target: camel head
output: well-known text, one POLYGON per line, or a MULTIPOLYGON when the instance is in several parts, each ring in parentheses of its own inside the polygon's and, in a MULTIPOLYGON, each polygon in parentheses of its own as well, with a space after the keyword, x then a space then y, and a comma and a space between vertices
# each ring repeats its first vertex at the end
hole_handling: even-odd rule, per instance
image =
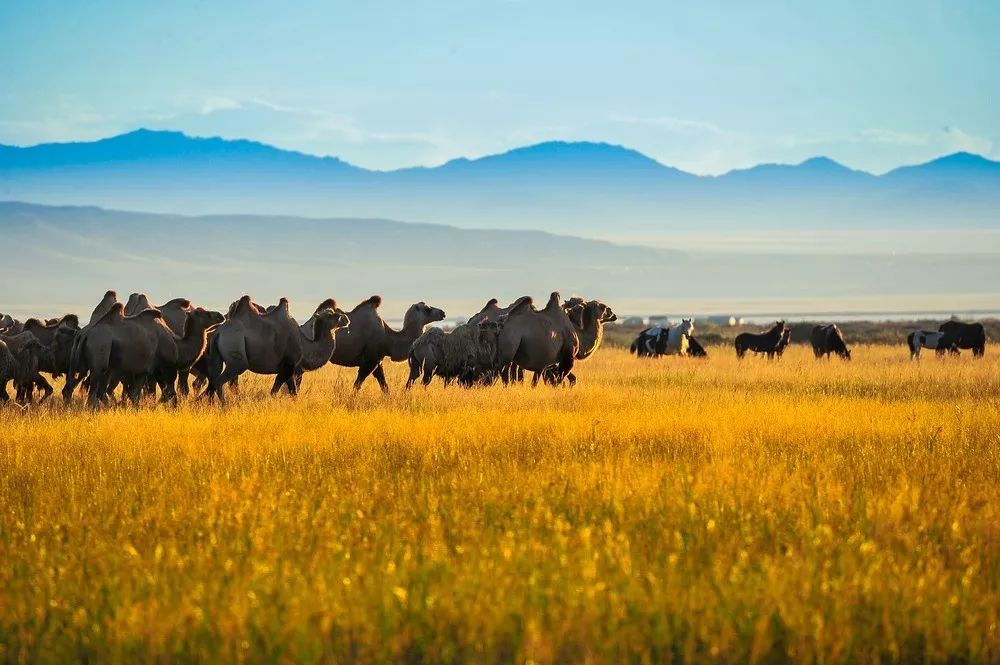
POLYGON ((617 321, 617 316, 607 305, 600 301, 594 300, 585 303, 585 307, 593 318, 602 324, 617 321))
POLYGON ((445 318, 445 312, 441 309, 432 307, 421 301, 410 306, 404 317, 404 328, 413 325, 417 325, 422 328, 430 323, 440 321, 445 318))
POLYGON ((184 332, 186 336, 192 328, 200 330, 206 330, 213 326, 223 322, 224 318, 220 313, 198 307, 188 312, 184 322, 184 332))
POLYGON ((318 339, 322 330, 334 331, 340 329, 349 327, 350 321, 348 315, 339 309, 330 308, 326 308, 318 311, 314 314, 313 331, 313 339, 318 339))

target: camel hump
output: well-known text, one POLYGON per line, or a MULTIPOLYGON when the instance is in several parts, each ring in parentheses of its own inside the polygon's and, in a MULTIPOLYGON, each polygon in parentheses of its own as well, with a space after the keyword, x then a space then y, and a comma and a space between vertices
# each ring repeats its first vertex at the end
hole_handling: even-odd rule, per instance
POLYGON ((494 307, 498 306, 498 299, 496 298, 491 298, 484 306, 483 310, 490 307, 494 307))
POLYGON ((145 309, 138 313, 128 317, 130 319, 148 319, 150 320, 163 319, 163 315, 161 311, 155 308, 150 307, 150 308, 145 309))
POLYGON ((554 308, 561 308, 561 294, 557 291, 553 291, 550 295, 550 297, 546 305, 545 309, 550 310, 554 308))
POLYGON ((529 296, 522 296, 513 303, 508 310, 508 316, 523 312, 530 311, 533 307, 533 299, 529 296))
POLYGON ((314 312, 315 313, 328 309, 337 310, 337 304, 334 298, 327 298, 318 305, 314 312))
POLYGON ((109 311, 96 321, 95 324, 102 324, 100 323, 111 324, 120 321, 124 319, 124 305, 119 302, 115 302, 109 310, 109 311))
POLYGON ((259 312, 249 295, 244 295, 230 306, 229 311, 229 316, 232 317, 241 314, 252 314, 257 315, 259 312))
POLYGON ((42 328, 46 328, 55 327, 54 325, 50 326, 50 325, 36 318, 29 318, 24 322, 23 327, 25 330, 42 328))
POLYGON ((285 297, 281 297, 278 303, 272 310, 268 311, 266 315, 269 316, 277 314, 282 314, 289 317, 289 300, 285 297))
POLYGON ((167 302, 161 307, 174 307, 178 309, 184 310, 188 310, 193 309, 191 301, 185 298, 174 298, 167 302))
POLYGON ((103 300, 113 299, 113 300, 117 301, 118 296, 116 290, 107 290, 103 297, 103 300))
POLYGON ((377 310, 381 306, 382 302, 382 297, 379 295, 373 295, 366 300, 360 303, 359 304, 356 309, 365 306, 370 306, 377 310))

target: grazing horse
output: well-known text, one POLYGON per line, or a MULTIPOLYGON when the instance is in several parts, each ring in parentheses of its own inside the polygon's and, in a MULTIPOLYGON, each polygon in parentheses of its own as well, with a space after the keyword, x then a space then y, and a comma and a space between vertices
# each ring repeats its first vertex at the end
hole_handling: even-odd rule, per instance
POLYGON ((972 349, 974 357, 984 357, 986 342, 985 328, 982 323, 967 323, 951 320, 944 323, 939 327, 939 331, 951 335, 959 349, 972 349))
POLYGON ((833 353, 846 360, 851 360, 851 353, 847 346, 840 329, 834 324, 827 325, 818 325, 813 328, 810 340, 816 358, 819 359, 824 357, 829 358, 830 354, 833 353))
MULTIPOLYGON (((736 352, 738 358, 742 359, 748 350, 757 353, 765 353, 771 359, 777 351, 788 329, 786 321, 778 321, 767 332, 756 334, 747 332, 739 334, 735 339, 734 344, 736 352)), ((785 344, 789 343, 786 338, 785 344)))
POLYGON ((950 352, 956 355, 960 353, 954 337, 945 332, 923 331, 918 330, 910 333, 907 337, 907 341, 911 354, 911 359, 919 360, 921 348, 934 349, 937 356, 943 356, 946 351, 950 352))

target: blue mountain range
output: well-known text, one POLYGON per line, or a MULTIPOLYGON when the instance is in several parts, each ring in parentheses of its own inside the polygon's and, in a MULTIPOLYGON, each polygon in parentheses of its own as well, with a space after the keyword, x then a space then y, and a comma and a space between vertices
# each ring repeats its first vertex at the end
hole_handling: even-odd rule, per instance
POLYGON ((337 159, 284 150, 253 141, 190 137, 179 132, 142 130, 92 142, 56 143, 25 147, 0 146, 0 199, 64 205, 92 205, 141 211, 187 214, 259 213, 319 217, 377 217, 450 224, 468 228, 528 229, 606 237, 620 234, 666 236, 679 231, 704 232, 751 229, 898 228, 902 226, 1000 228, 1000 162, 961 152, 878 175, 850 169, 823 156, 794 165, 764 164, 715 176, 698 176, 662 164, 634 150, 604 143, 552 141, 476 159, 456 159, 439 166, 373 172, 337 159))

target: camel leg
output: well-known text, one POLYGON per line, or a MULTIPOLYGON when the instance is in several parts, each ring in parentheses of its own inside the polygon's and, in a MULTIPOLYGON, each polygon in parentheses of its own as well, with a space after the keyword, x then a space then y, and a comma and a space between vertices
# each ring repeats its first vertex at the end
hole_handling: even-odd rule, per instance
POLYGON ((107 375, 107 370, 90 372, 90 388, 87 401, 88 407, 96 410, 102 403, 106 403, 107 387, 108 380, 107 375))
POLYGON ((389 386, 386 380, 381 362, 379 362, 373 370, 372 374, 378 382, 383 392, 383 393, 389 394, 389 386))
POLYGON ((209 387, 206 392, 213 392, 219 399, 221 404, 225 404, 225 397, 223 387, 238 379, 239 376, 248 369, 246 366, 239 366, 234 363, 227 363, 223 372, 219 375, 217 379, 209 378, 209 387))
POLYGON ((189 372, 187 370, 183 370, 177 373, 177 388, 181 396, 187 397, 190 391, 188 383, 189 372))
POLYGON ((407 381, 405 385, 405 389, 410 390, 414 382, 419 378, 423 368, 411 357, 409 364, 410 373, 407 381))
POLYGON ((285 385, 288 389, 290 395, 293 397, 297 396, 297 390, 294 381, 294 366, 284 362, 279 369, 271 391, 272 396, 276 394, 280 389, 281 385, 285 385))
POLYGON ((373 361, 363 360, 361 364, 359 365, 356 379, 354 385, 354 391, 360 390, 363 383, 373 371, 378 363, 377 361, 373 361))

